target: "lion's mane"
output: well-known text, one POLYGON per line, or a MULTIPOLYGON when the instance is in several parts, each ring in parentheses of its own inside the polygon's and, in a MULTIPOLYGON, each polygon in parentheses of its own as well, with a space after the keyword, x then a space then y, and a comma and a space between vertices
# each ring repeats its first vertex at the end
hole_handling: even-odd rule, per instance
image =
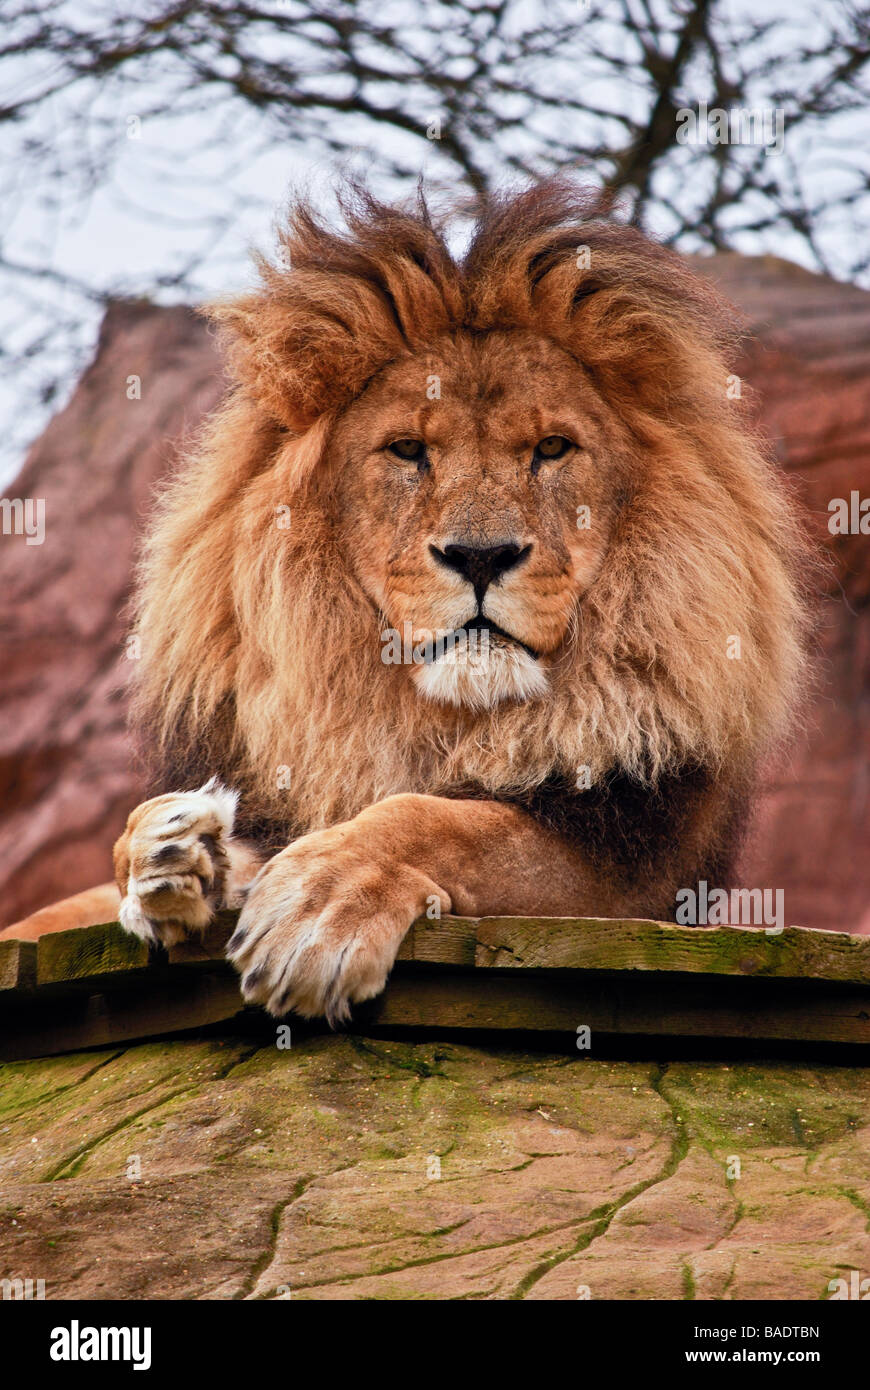
POLYGON ((242 792, 246 826, 290 833, 334 823, 389 793, 475 787, 483 794, 522 796, 555 779, 575 785, 578 768, 588 768, 593 787, 614 776, 648 787, 698 767, 731 785, 744 781, 786 728, 805 669, 800 530, 787 492, 727 385, 736 342, 734 313, 680 257, 597 215, 568 180, 552 180, 486 207, 464 256, 456 259, 422 203, 412 213, 385 207, 358 190, 346 196, 344 230, 329 229, 304 204, 289 216, 274 263, 260 259, 258 288, 210 309, 224 336, 235 385, 162 496, 145 550, 136 605, 142 656, 137 665, 134 720, 158 790, 175 789, 215 772, 242 792), (326 451, 334 417, 386 363, 455 332, 514 328, 548 336, 581 363, 637 440, 637 474, 599 578, 578 608, 567 649, 554 669, 551 699, 481 712, 432 707, 380 660, 380 616, 362 594, 336 544, 326 451))

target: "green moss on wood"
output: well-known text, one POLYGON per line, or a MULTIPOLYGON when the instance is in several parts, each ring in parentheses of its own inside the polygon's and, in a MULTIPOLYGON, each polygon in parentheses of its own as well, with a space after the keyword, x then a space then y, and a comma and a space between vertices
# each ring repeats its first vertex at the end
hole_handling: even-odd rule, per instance
POLYGON ((149 965, 149 952, 146 944, 125 931, 116 923, 109 923, 82 929, 48 934, 39 939, 37 954, 37 985, 73 982, 99 978, 142 969, 149 965))

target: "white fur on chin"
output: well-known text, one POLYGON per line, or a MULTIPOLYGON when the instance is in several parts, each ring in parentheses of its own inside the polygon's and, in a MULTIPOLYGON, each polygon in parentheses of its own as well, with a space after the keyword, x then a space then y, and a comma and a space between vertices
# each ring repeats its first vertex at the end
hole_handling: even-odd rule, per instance
POLYGON ((484 650, 472 654, 460 647, 450 649, 431 663, 415 667, 413 674, 419 693, 427 700, 484 711, 506 701, 523 702, 544 697, 549 692, 550 684, 547 673, 537 660, 518 645, 489 642, 484 650))

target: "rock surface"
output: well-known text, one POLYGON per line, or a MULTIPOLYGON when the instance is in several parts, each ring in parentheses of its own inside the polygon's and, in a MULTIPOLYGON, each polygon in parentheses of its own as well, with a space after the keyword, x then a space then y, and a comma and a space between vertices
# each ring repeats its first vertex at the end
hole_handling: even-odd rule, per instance
POLYGON ((817 1299, 830 1297, 829 1280, 870 1269, 870 1072, 847 1067, 767 1060, 653 1063, 579 1057, 568 1038, 564 1053, 445 1041, 417 1043, 295 1033, 290 1051, 260 1036, 179 1041, 0 1066, 0 1278, 44 1279, 46 1298, 300 1299, 817 1299))
MULTIPOLYGON (((148 511, 153 487, 168 467, 182 436, 193 431, 220 395, 223 380, 206 326, 188 311, 123 303, 108 311, 96 357, 69 403, 37 443, 8 495, 46 499, 47 528, 44 546, 26 546, 22 537, 0 536, 1 639, 4 663, 0 704, 0 905, 0 924, 110 877, 110 848, 141 791, 123 732, 124 609, 138 530, 148 511), (141 400, 127 400, 127 379, 141 377, 141 400)), ((870 294, 774 259, 723 255, 698 260, 743 309, 757 338, 740 371, 759 401, 762 424, 809 506, 819 537, 831 545, 835 561, 822 614, 823 663, 807 732, 785 766, 774 769, 744 860, 741 878, 747 885, 784 889, 787 921, 811 926, 870 930, 870 624, 870 536, 833 539, 827 531, 828 501, 856 490, 870 497, 870 294)))
POLYGON ((45 500, 45 540, 30 546, 23 536, 0 535, 0 648, 3 657, 0 684, 0 882, 3 925, 66 895, 111 879, 111 847, 141 793, 126 737, 123 690, 127 661, 123 609, 128 598, 136 541, 156 484, 169 468, 178 444, 216 403, 223 388, 219 363, 204 324, 189 310, 128 303, 111 307, 103 324, 96 356, 70 401, 33 447, 20 476, 6 489, 9 497, 45 500), (127 399, 130 376, 140 377, 141 399, 127 399))
POLYGON ((706 263, 720 286, 743 310, 754 337, 741 370, 757 404, 761 424, 803 502, 814 536, 830 555, 827 600, 820 606, 819 657, 815 698, 808 712, 806 734, 797 740, 789 761, 772 771, 741 869, 744 884, 783 889, 787 921, 802 925, 870 932, 870 661, 870 535, 832 536, 828 525, 832 498, 849 499, 853 490, 870 499, 870 295, 865 290, 832 281, 778 259, 717 255, 706 263))

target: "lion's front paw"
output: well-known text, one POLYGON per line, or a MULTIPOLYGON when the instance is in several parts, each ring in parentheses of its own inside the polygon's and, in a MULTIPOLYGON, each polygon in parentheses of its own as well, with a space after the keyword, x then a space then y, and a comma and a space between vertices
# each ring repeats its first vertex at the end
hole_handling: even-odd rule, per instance
POLYGON ((259 1002, 279 1018, 292 1009, 306 1017, 325 1015, 332 1025, 349 1017, 351 1003, 373 998, 383 990, 401 941, 432 895, 437 896, 443 910, 449 910, 449 900, 424 873, 386 857, 372 832, 353 821, 326 831, 310 833, 268 861, 252 884, 236 930, 227 947, 227 954, 242 975, 242 992, 248 1002, 259 1002))
POLYGON ((228 867, 227 843, 231 835, 237 796, 213 779, 197 791, 160 796, 138 806, 129 817, 126 830, 115 846, 116 877, 123 896, 118 918, 125 929, 143 939, 168 946, 206 927, 223 901, 228 867))

